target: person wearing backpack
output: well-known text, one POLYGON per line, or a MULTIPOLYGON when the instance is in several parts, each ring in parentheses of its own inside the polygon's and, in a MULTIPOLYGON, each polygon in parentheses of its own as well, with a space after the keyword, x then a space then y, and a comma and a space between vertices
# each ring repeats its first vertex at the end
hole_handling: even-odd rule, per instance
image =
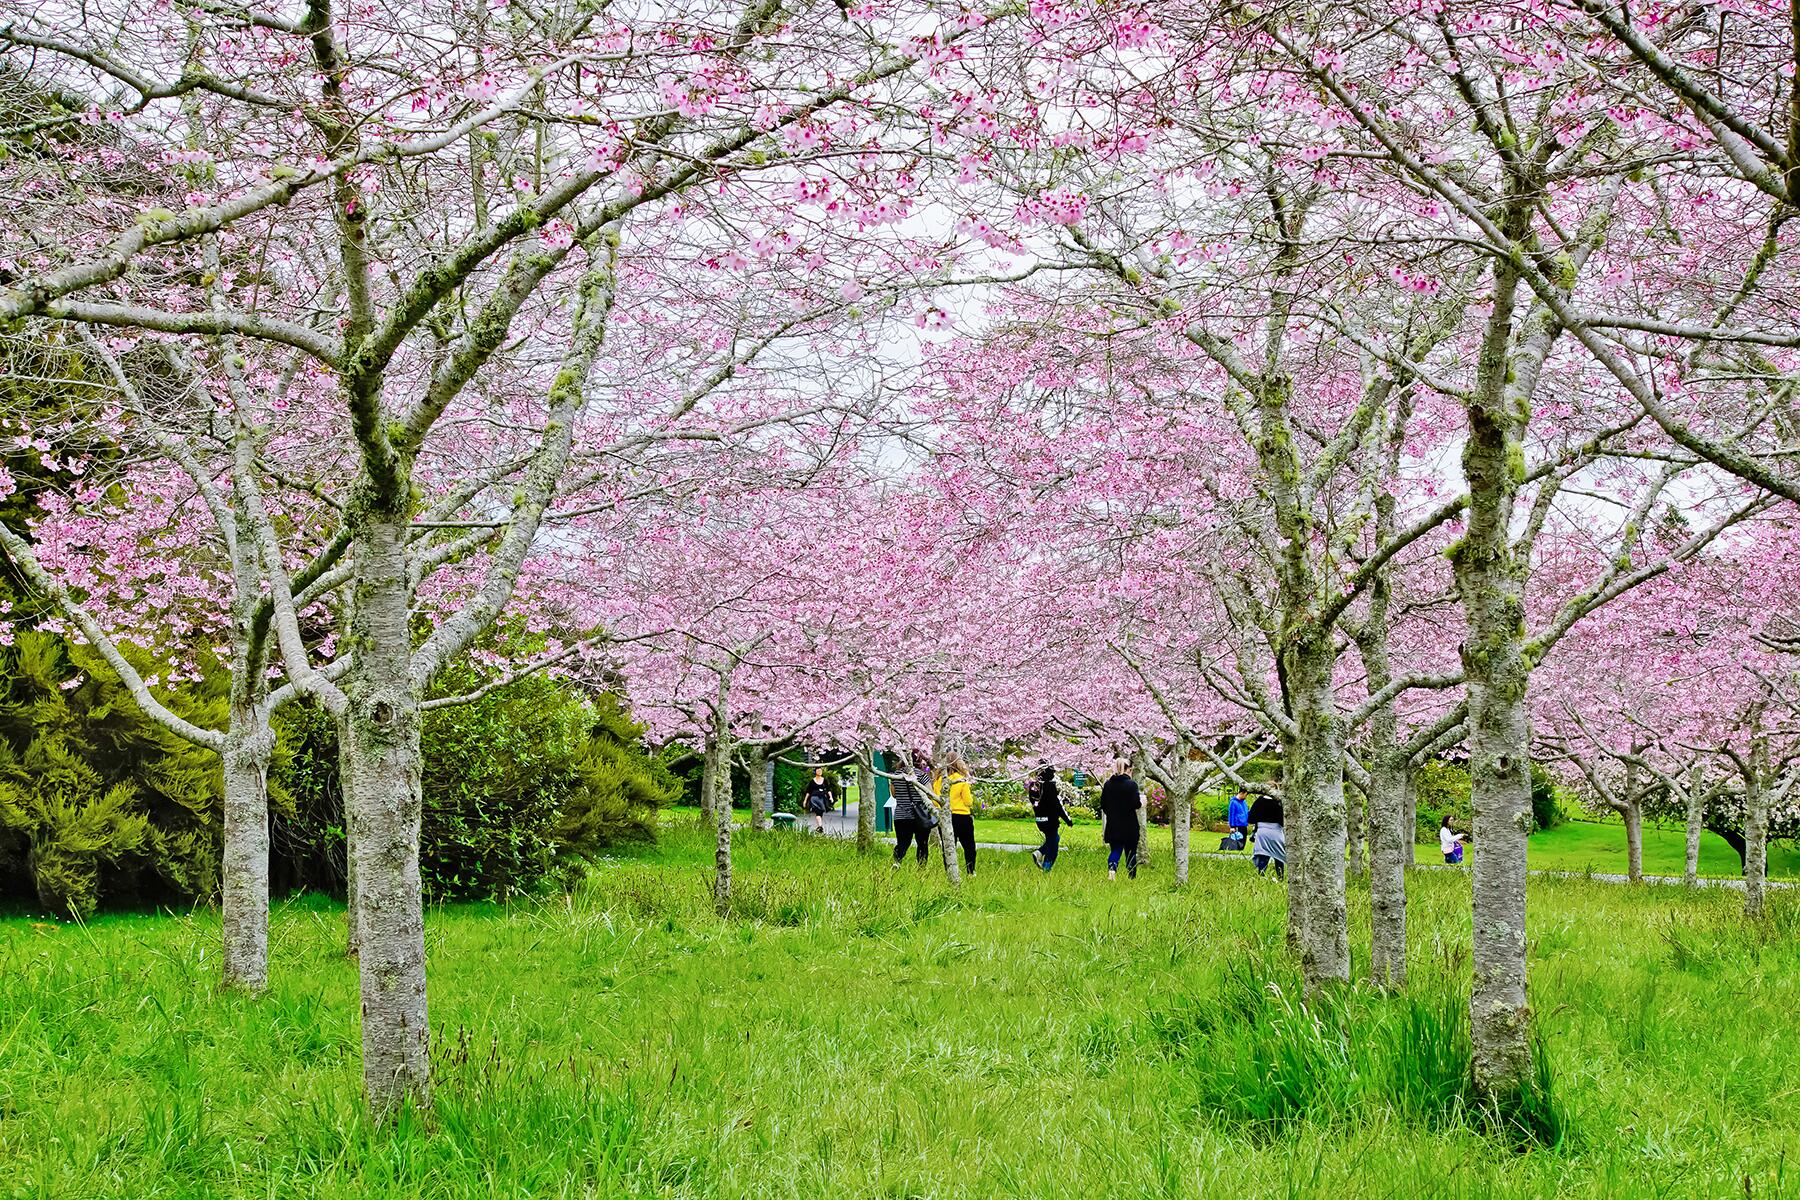
POLYGON ((892 863, 896 868, 904 859, 910 845, 916 841, 918 863, 922 866, 926 861, 931 831, 936 823, 929 803, 922 796, 920 783, 910 771, 890 777, 890 787, 894 805, 894 831, 897 839, 892 863))

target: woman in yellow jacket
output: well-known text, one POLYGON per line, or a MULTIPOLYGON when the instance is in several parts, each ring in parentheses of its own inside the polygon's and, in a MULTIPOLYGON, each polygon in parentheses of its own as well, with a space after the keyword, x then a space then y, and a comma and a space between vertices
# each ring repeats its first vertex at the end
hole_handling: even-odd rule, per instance
POLYGON ((946 781, 948 786, 948 800, 954 836, 963 853, 966 875, 971 878, 975 877, 976 847, 972 813, 972 794, 966 764, 958 755, 951 758, 947 775, 940 774, 933 780, 933 793, 942 798, 945 794, 946 781))

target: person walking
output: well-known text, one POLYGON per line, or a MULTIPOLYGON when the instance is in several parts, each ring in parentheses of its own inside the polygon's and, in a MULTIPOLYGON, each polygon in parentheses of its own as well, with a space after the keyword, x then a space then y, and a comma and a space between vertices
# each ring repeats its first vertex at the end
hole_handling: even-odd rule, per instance
POLYGON ((1248 807, 1241 791, 1233 793, 1228 805, 1227 819, 1228 829, 1234 843, 1234 848, 1242 850, 1248 841, 1248 828, 1249 822, 1248 807))
POLYGON ((803 808, 814 817, 815 834, 821 835, 825 833, 824 818, 835 804, 835 785, 827 778, 823 767, 815 767, 812 778, 808 783, 803 799, 803 808))
POLYGON ((1250 807, 1247 817, 1249 824, 1254 827, 1254 839, 1252 845, 1253 861, 1259 874, 1264 874, 1272 864, 1276 878, 1280 879, 1285 877, 1285 838, 1283 826, 1283 809, 1281 799, 1271 795, 1260 795, 1250 807))
POLYGON ((1122 856, 1126 860, 1129 878, 1135 879, 1138 865, 1138 848, 1142 833, 1138 814, 1143 805, 1139 784, 1128 772, 1124 759, 1116 759, 1113 765, 1113 771, 1102 786, 1100 804, 1103 821, 1103 836, 1109 848, 1108 867, 1108 880, 1116 880, 1117 869, 1122 856))
POLYGON ((1033 852, 1033 860, 1040 869, 1047 872, 1053 868, 1059 849, 1061 824, 1074 825, 1061 799, 1053 768, 1045 763, 1027 785, 1027 798, 1033 809, 1036 822, 1044 840, 1041 846, 1033 852))
POLYGON ((962 850, 967 878, 975 878, 976 844, 972 813, 972 790, 969 783, 967 764, 958 756, 952 756, 947 773, 939 776, 933 782, 933 792, 941 798, 947 798, 955 840, 962 850))
POLYGON ((1446 865, 1460 865, 1464 859, 1464 852, 1463 848, 1464 836, 1454 831, 1451 826, 1451 818, 1447 813, 1443 818, 1439 829, 1440 847, 1446 865))
POLYGON ((902 773, 890 778, 890 789, 894 804, 894 831, 897 839, 892 863, 896 868, 904 858, 910 845, 916 842, 918 863, 922 866, 926 861, 931 830, 935 823, 931 807, 921 794, 919 783, 913 775, 902 773))

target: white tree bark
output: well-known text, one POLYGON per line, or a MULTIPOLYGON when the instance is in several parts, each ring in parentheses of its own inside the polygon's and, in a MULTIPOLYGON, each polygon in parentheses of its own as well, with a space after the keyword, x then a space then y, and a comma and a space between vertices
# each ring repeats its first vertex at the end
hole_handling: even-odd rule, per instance
POLYGON ((1366 789, 1353 786, 1346 794, 1347 871, 1350 876, 1360 877, 1368 873, 1367 851, 1368 810, 1366 789))
POLYGON ((873 766, 874 744, 868 741, 857 758, 858 786, 858 797, 857 848, 860 855, 869 853, 875 848, 875 812, 877 801, 877 785, 873 766))
POLYGON ((1300 876, 1302 917, 1299 932, 1303 976, 1309 991, 1350 981, 1346 876, 1346 831, 1344 785, 1344 756, 1332 677, 1336 659, 1330 634, 1318 641, 1300 643, 1289 656, 1287 683, 1291 710, 1297 730, 1285 754, 1294 761, 1288 776, 1284 813, 1292 830, 1298 814, 1302 846, 1299 864, 1289 846, 1289 878, 1300 876))
POLYGON ((715 805, 716 787, 716 778, 719 772, 718 742, 709 735, 706 739, 702 755, 702 767, 699 784, 699 801, 701 812, 701 823, 703 827, 711 827, 716 821, 715 805))
POLYGON ((223 931, 223 980, 225 987, 255 993, 265 990, 268 983, 269 840, 266 776, 273 738, 231 736, 223 756, 224 790, 223 850, 221 872, 221 916, 223 931))
POLYGON ((744 766, 749 777, 751 794, 751 829, 760 832, 769 828, 773 800, 768 757, 765 746, 760 743, 747 743, 743 748, 742 755, 744 766))
POLYGON ((1766 912, 1767 823, 1769 807, 1768 784, 1768 744, 1766 734, 1761 731, 1762 707, 1757 705, 1752 720, 1755 727, 1748 761, 1743 774, 1745 788, 1744 859, 1745 899, 1744 908, 1746 919, 1761 920, 1766 912))
POLYGON ((1703 769, 1699 763, 1695 763, 1688 772, 1685 797, 1686 827, 1684 874, 1684 883, 1689 887, 1697 887, 1700 846, 1704 820, 1705 798, 1703 787, 1703 769))
POLYGON ((1180 888, 1188 883, 1191 854, 1192 822, 1195 803, 1194 789, 1169 789, 1169 800, 1171 808, 1171 829, 1173 869, 1175 885, 1180 888))
POLYGON ((732 811, 729 794, 728 744, 721 731, 724 722, 721 715, 715 718, 705 744, 701 782, 703 812, 715 836, 713 893, 715 910, 722 918, 730 914, 732 889, 732 811))
POLYGON ((1368 800, 1370 831, 1371 976, 1377 986, 1394 990, 1405 986, 1407 971, 1406 920, 1406 866, 1410 857, 1411 839, 1404 832, 1406 767, 1395 751, 1379 753, 1369 767, 1370 785, 1368 800))
POLYGON ((358 538, 351 669, 347 688, 349 737, 343 749, 355 783, 346 793, 356 874, 365 1090, 378 1121, 388 1119, 406 1102, 428 1107, 431 1094, 422 889, 419 865, 419 840, 422 815, 419 700, 413 681, 405 521, 370 517, 358 538))
MULTIPOLYGON (((1531 824, 1527 711, 1527 667, 1522 654, 1524 619, 1521 573, 1514 559, 1510 528, 1518 480, 1512 463, 1521 450, 1523 410, 1508 389, 1517 268, 1499 260, 1494 269, 1493 307, 1478 357, 1476 388, 1465 402, 1469 426, 1462 457, 1469 498, 1466 533, 1450 553, 1467 629, 1461 650, 1466 680, 1473 811, 1473 981, 1470 1004, 1476 1087, 1489 1098, 1508 1099, 1527 1083, 1531 1070, 1526 944, 1527 838, 1531 824)), ((1522 229, 1529 207, 1515 199, 1509 203, 1508 220, 1522 229)))

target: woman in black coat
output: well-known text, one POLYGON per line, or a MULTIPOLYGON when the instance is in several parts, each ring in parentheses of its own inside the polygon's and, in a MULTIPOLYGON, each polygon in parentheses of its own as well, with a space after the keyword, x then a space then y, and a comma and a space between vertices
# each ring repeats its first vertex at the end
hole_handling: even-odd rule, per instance
POLYGON ((1138 849, 1141 833, 1138 812, 1143 806, 1139 785, 1127 771, 1125 761, 1115 760, 1113 773, 1105 782, 1101 791, 1100 807, 1104 822, 1104 838, 1109 848, 1108 880, 1115 879, 1120 858, 1125 857, 1129 878, 1135 878, 1138 864, 1138 849))
POLYGON ((1033 852, 1033 860, 1040 869, 1046 872, 1052 870, 1059 850, 1061 824, 1074 825, 1061 800, 1053 768, 1045 763, 1026 785, 1026 793, 1043 839, 1042 845, 1033 852))

